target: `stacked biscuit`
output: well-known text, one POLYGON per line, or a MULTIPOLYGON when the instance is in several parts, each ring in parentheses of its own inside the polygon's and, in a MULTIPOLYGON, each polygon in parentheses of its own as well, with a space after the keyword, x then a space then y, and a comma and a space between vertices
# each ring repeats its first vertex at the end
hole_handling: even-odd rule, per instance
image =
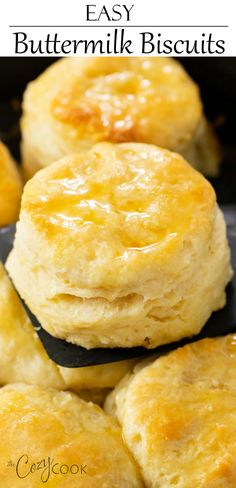
POLYGON ((22 182, 21 178, 14 161, 10 153, 5 145, 0 141, 0 227, 6 226, 13 223, 18 219, 22 189, 22 182))
MULTIPOLYGON (((27 88, 23 104, 22 135, 23 177, 30 178, 24 188, 14 246, 6 264, 7 272, 0 266, 0 338, 1 346, 0 369, 1 395, 0 412, 3 444, 0 456, 4 488, 19 486, 23 477, 31 488, 37 487, 46 480, 49 486, 126 488, 131 487, 236 487, 236 471, 234 464, 234 419, 236 408, 234 389, 235 338, 231 336, 221 339, 204 340, 181 348, 165 356, 139 363, 135 360, 76 369, 61 368, 49 359, 40 342, 12 284, 45 329, 54 336, 89 349, 142 346, 148 349, 197 334, 213 312, 225 305, 225 289, 232 275, 224 218, 217 204, 214 191, 210 184, 194 167, 208 174, 216 173, 219 155, 218 145, 204 117, 198 88, 175 60, 160 58, 122 58, 74 59, 58 61, 27 88), (55 463, 41 471, 30 466, 45 457, 53 459, 55 463), (7 463, 15 446, 14 469, 9 471, 7 463), (103 404, 105 397, 105 411, 95 403, 103 404)), ((15 220, 19 209, 20 181, 16 172, 17 208, 3 225, 15 220)), ((14 166, 8 153, 4 150, 12 172, 14 166)))

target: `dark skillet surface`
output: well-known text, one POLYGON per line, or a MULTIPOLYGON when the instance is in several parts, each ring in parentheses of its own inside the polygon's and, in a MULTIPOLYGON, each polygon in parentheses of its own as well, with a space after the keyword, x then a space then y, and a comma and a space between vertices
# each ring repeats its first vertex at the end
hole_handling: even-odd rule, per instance
MULTIPOLYGON (((224 152, 220 177, 211 180, 217 194, 218 202, 222 204, 236 204, 236 125, 235 121, 236 97, 236 58, 181 58, 180 60, 200 86, 207 116, 214 124, 219 138, 222 144, 224 152)), ((124 359, 156 353, 161 354, 186 343, 198 340, 204 337, 223 335, 236 330, 236 276, 227 289, 227 306, 222 310, 213 314, 201 333, 193 339, 189 339, 158 348, 149 352, 143 348, 117 349, 94 349, 89 351, 81 347, 69 344, 62 340, 56 339, 43 330, 38 322, 25 305, 26 310, 48 354, 56 363, 68 367, 79 367, 118 361, 124 359)), ((27 82, 34 78, 54 60, 51 58, 1 58, 0 83, 0 137, 11 149, 15 157, 19 160, 19 146, 20 138, 19 131, 20 103, 23 90, 27 82)), ((232 261, 236 274, 236 205, 222 206, 227 223, 229 239, 232 253, 232 261)), ((0 229, 0 259, 4 262, 11 248, 15 230, 13 225, 8 228, 0 229)))

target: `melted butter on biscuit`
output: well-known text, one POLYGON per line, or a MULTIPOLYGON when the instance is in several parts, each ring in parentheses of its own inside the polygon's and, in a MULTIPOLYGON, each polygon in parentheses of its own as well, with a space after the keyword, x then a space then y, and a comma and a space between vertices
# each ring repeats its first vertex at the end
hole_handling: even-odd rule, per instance
POLYGON ((225 487, 234 488, 236 484, 236 445, 235 441, 236 427, 235 401, 236 397, 235 369, 236 363, 236 348, 235 335, 202 340, 178 349, 160 358, 126 378, 112 393, 118 419, 122 425, 124 438, 139 464, 147 486, 188 488, 193 487, 206 488, 225 487))
POLYGON ((78 136, 92 137, 95 142, 109 141, 118 143, 123 142, 141 142, 156 143, 163 146, 175 149, 190 139, 199 122, 202 112, 202 108, 197 87, 177 62, 169 58, 151 58, 147 59, 139 58, 109 58, 109 63, 106 59, 96 58, 90 65, 89 61, 82 70, 74 70, 71 80, 67 82, 66 88, 61 89, 54 98, 51 105, 51 113, 56 120, 75 129, 78 136))
POLYGON ((211 229, 211 212, 215 204, 215 194, 210 184, 178 155, 155 147, 139 144, 127 144, 115 145, 104 143, 94 147, 88 154, 74 156, 49 168, 42 174, 37 175, 27 186, 23 201, 23 209, 28 212, 33 222, 43 231, 45 236, 56 240, 77 238, 78 246, 88 245, 96 246, 96 240, 113 249, 113 257, 122 257, 126 251, 148 251, 152 253, 171 242, 183 239, 184 233, 196 225, 199 230, 207 226, 211 229))

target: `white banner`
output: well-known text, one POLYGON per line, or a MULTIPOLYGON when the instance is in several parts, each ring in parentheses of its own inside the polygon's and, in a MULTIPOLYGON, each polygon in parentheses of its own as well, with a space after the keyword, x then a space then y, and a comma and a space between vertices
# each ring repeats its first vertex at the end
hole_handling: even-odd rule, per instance
POLYGON ((0 56, 85 56, 116 55, 127 56, 131 55, 198 56, 236 56, 236 25, 235 4, 232 0, 221 1, 215 0, 200 0, 193 2, 186 0, 172 0, 160 2, 156 0, 133 0, 120 3, 109 0, 100 1, 90 0, 69 0, 65 2, 45 0, 34 2, 27 0, 16 1, 8 0, 1 11, 0 24, 0 56))

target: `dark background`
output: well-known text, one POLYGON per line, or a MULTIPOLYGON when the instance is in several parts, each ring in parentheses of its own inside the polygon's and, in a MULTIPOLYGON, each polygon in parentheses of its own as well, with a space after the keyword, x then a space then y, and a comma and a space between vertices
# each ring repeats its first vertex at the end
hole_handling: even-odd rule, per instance
MULTIPOLYGON (((200 87, 207 117, 213 122, 219 138, 223 146, 224 153, 220 176, 212 181, 217 193, 219 203, 236 203, 236 118, 235 114, 236 108, 236 57, 226 58, 193 58, 189 57, 179 59, 200 87)), ((55 60, 54 58, 41 58, 33 57, 9 58, 0 58, 0 137, 11 149, 15 157, 19 160, 19 142, 20 138, 18 121, 20 116, 20 101, 26 84, 33 79, 55 60)))

